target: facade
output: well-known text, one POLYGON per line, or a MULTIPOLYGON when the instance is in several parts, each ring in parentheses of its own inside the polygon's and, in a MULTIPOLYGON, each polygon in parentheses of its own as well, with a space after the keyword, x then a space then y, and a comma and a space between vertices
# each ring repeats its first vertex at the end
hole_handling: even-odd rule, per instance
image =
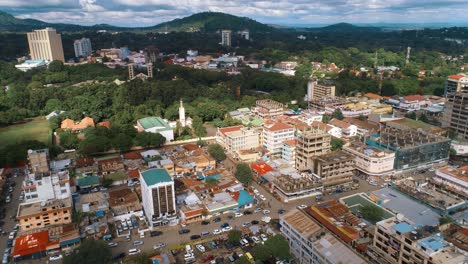
POLYGON ((230 30, 222 30, 221 33, 221 45, 228 47, 232 46, 231 45, 231 39, 232 31, 230 30))
POLYGON ((91 42, 89 38, 81 38, 83 39, 76 40, 74 41, 74 45, 75 57, 86 57, 92 54, 92 49, 91 42))
POLYGON ((283 114, 284 110, 284 106, 283 104, 270 99, 265 99, 261 100, 257 100, 256 102, 256 106, 255 110, 257 115, 262 118, 266 118, 278 116, 283 114))
POLYGON ((446 106, 442 122, 442 127, 448 127, 452 129, 457 133, 457 137, 464 140, 468 140, 468 107, 467 109, 468 101, 468 91, 464 92, 451 93, 447 95, 447 99, 445 105, 446 106))
POLYGON ((324 85, 320 84, 315 80, 310 80, 308 81, 307 90, 307 97, 308 101, 315 99, 320 99, 325 96, 335 96, 335 86, 324 85))
POLYGON ((264 125, 263 129, 262 142, 263 147, 267 149, 272 155, 280 155, 282 150, 284 140, 285 141, 294 139, 295 129, 291 126, 284 123, 279 122, 271 125, 264 125))
POLYGON ((357 264, 364 264, 368 262, 359 256, 355 251, 332 235, 323 228, 307 214, 301 211, 295 209, 280 217, 281 234, 287 239, 290 248, 290 252, 297 258, 300 264, 316 264, 329 263, 336 264, 340 263, 357 264))
POLYGON ((376 176, 385 175, 393 172, 394 167, 395 153, 391 151, 387 150, 383 150, 367 146, 367 145, 362 142, 358 142, 354 141, 344 146, 343 150, 354 157, 356 169, 357 169, 363 173, 372 176, 376 176))
POLYGON ((424 166, 432 163, 445 161, 449 158, 450 144, 450 139, 440 136, 410 129, 399 129, 387 127, 380 131, 380 135, 374 134, 366 139, 366 144, 379 149, 386 149, 395 152, 395 156, 394 169, 403 170, 420 166, 424 166))
POLYGON ((446 81, 445 84, 444 94, 446 97, 453 93, 460 92, 468 92, 468 75, 462 73, 454 75, 450 75, 446 81))
POLYGON ((456 190, 461 193, 468 197, 468 166, 464 166, 460 168, 453 168, 449 166, 437 170, 435 174, 432 179, 437 183, 441 185, 444 185, 447 189, 452 190, 456 190))
POLYGON ((160 225, 164 219, 169 219, 167 220, 175 219, 176 215, 175 189, 173 180, 166 169, 158 168, 153 168, 141 173, 140 171, 141 192, 143 208, 149 224, 152 227, 156 227, 160 225))
POLYGON ((29 203, 23 203, 18 206, 17 218, 20 226, 20 230, 23 232, 44 228, 50 227, 50 226, 67 224, 72 222, 71 213, 72 215, 71 198, 67 198, 65 199, 59 199, 47 201, 41 201, 29 203))
POLYGON ((256 130, 239 125, 240 126, 235 126, 222 128, 218 128, 216 136, 216 141, 227 150, 232 152, 240 150, 249 149, 254 149, 259 147, 259 134, 256 130))
POLYGON ((166 142, 170 142, 170 141, 174 140, 174 135, 173 130, 170 126, 166 121, 159 117, 147 117, 145 118, 139 119, 137 122, 137 128, 139 132, 146 131, 146 132, 155 133, 159 133, 166 138, 166 142))
POLYGON ((353 182, 353 177, 355 174, 355 162, 353 157, 343 151, 338 151, 315 157, 314 162, 313 173, 318 176, 321 180, 324 186, 324 190, 331 190, 351 187, 353 182))
POLYGON ((47 149, 40 149, 36 150, 28 150, 28 161, 29 171, 34 174, 47 174, 50 172, 49 163, 50 160, 49 155, 49 150, 47 149))
POLYGON ((51 61, 58 60, 63 62, 65 61, 64 56, 62 44, 61 35, 57 33, 55 29, 51 28, 46 28, 41 30, 34 30, 34 32, 28 32, 27 35, 29 46, 30 54, 32 60, 46 60, 51 61))
POLYGON ((247 29, 245 29, 241 31, 240 30, 239 35, 242 37, 240 38, 244 38, 246 40, 250 40, 250 31, 247 29))
POLYGON ((296 140, 294 139, 290 140, 288 140, 283 142, 281 152, 281 158, 286 161, 288 162, 288 163, 291 167, 295 167, 296 155, 296 140))
POLYGON ((317 128, 313 128, 309 130, 301 130, 297 131, 296 154, 296 169, 303 171, 309 170, 310 172, 313 168, 313 157, 329 153, 331 149, 331 136, 325 132, 317 128))

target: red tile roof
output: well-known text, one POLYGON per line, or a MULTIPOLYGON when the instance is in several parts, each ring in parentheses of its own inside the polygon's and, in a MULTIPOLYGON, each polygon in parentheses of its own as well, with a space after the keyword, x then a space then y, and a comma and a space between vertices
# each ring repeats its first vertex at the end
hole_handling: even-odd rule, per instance
POLYGON ((123 155, 124 159, 131 160, 136 160, 141 159, 141 157, 140 153, 136 151, 131 151, 133 152, 128 152, 123 155))
POLYGON ((420 95, 410 95, 402 97, 407 101, 425 101, 426 99, 426 98, 420 95))
POLYGON ((372 93, 367 93, 363 96, 368 98, 371 99, 381 99, 382 97, 382 96, 372 93))
POLYGON ((240 130, 245 126, 241 125, 237 125, 239 126, 234 126, 222 128, 219 128, 219 132, 223 134, 240 130))
POLYGON ((195 144, 187 144, 182 147, 188 151, 191 151, 199 149, 199 147, 195 144))
POLYGON ((350 124, 337 119, 333 119, 329 121, 329 124, 340 128, 344 128, 346 129, 350 127, 351 126, 350 124))
POLYGON ((93 127, 95 126, 94 121, 93 119, 89 117, 85 117, 79 122, 75 124, 75 123, 73 120, 69 119, 68 118, 62 121, 61 126, 62 129, 81 130, 86 128, 89 126, 93 127))
POLYGON ((105 127, 110 128, 110 122, 108 121, 105 121, 97 123, 97 126, 101 126, 105 127))
POLYGON ((200 215, 202 214, 204 208, 200 208, 196 209, 188 211, 184 211, 184 214, 186 218, 188 218, 200 215))
POLYGON ((448 78, 450 79, 459 80, 463 78, 465 76, 461 75, 450 75, 448 78))
POLYGON ((127 172, 127 176, 128 174, 129 178, 134 179, 136 179, 134 178, 138 179, 140 175, 139 172, 139 170, 138 169, 134 169, 132 170, 128 170, 127 172))
POLYGON ((253 170, 259 175, 263 175, 271 171, 274 171, 274 169, 266 163, 259 163, 257 164, 252 164, 251 166, 252 170, 253 170))
POLYGON ((278 131, 282 130, 293 129, 293 127, 284 123, 279 122, 277 123, 276 123, 270 127, 265 127, 266 130, 273 131, 278 131))

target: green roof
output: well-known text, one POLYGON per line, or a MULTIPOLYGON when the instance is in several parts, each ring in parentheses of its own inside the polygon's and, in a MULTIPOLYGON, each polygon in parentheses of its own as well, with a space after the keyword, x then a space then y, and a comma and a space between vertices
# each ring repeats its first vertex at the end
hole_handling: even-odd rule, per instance
POLYGON ((155 169, 150 169, 142 173, 142 176, 147 185, 149 186, 164 182, 171 182, 172 180, 167 170, 163 168, 153 168, 155 169))
POLYGON ((99 177, 97 176, 84 176, 86 177, 82 177, 78 178, 78 186, 81 188, 85 188, 100 184, 99 183, 99 177))
POLYGON ((138 121, 141 126, 145 129, 153 128, 154 127, 158 127, 159 129, 157 130, 172 130, 168 123, 161 118, 159 117, 147 117, 143 118, 138 120, 138 121))

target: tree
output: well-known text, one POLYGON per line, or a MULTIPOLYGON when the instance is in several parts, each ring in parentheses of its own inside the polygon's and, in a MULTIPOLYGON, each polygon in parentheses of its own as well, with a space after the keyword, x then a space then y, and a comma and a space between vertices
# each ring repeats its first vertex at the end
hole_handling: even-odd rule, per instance
POLYGON ((442 225, 454 222, 454 219, 450 217, 446 216, 448 217, 441 217, 439 220, 439 224, 442 225))
POLYGON ((322 117, 322 122, 326 124, 331 120, 331 116, 330 116, 326 114, 325 113, 322 117))
POLYGON ((421 121, 427 123, 429 122, 428 118, 425 114, 421 114, 419 117, 419 121, 421 121))
POLYGON ((166 138, 159 133, 141 132, 136 135, 135 139, 136 143, 138 146, 147 147, 154 146, 158 147, 164 144, 166 140, 166 138))
POLYGON ((243 256, 239 258, 240 259, 235 260, 234 264, 251 264, 251 263, 247 258, 246 256, 243 256))
POLYGON ((131 137, 128 135, 121 133, 120 133, 115 136, 115 137, 111 139, 111 143, 114 149, 121 151, 119 152, 124 152, 130 150, 133 145, 133 141, 131 137))
POLYGON ((291 256, 289 250, 289 245, 287 240, 281 235, 275 235, 267 240, 266 242, 265 240, 265 246, 269 248, 271 251, 274 257, 279 259, 282 260, 286 260, 290 259, 291 256))
POLYGON ((113 182, 114 181, 110 178, 104 178, 102 185, 107 188, 112 186, 113 182))
POLYGON ((224 149, 218 144, 212 144, 208 146, 208 151, 211 156, 216 160, 218 161, 222 161, 222 160, 226 159, 226 154, 224 153, 224 149))
POLYGON ((415 112, 413 111, 410 112, 406 114, 405 113, 405 117, 415 120, 416 120, 417 116, 415 112))
POLYGON ((98 263, 106 264, 108 263, 112 263, 112 254, 106 242, 102 240, 84 240, 78 248, 74 250, 70 256, 66 256, 63 261, 64 264, 77 264, 98 263))
POLYGON ((151 257, 155 255, 148 252, 142 252, 142 253, 135 255, 131 256, 128 263, 135 264, 152 264, 151 257))
POLYGON ((364 218, 369 221, 374 222, 376 222, 382 219, 383 215, 383 211, 379 208, 375 206, 371 205, 366 205, 361 208, 360 211, 363 217, 364 218))
POLYGON ((341 110, 342 109, 337 108, 332 114, 332 117, 339 120, 343 120, 344 118, 343 114, 341 110))
POLYGON ((249 184, 253 177, 253 174, 251 169, 249 165, 245 163, 240 163, 236 165, 236 170, 235 175, 236 177, 242 184, 247 185, 249 184))
POLYGON ((238 244, 241 238, 241 234, 242 235, 240 230, 230 230, 228 234, 228 242, 232 244, 238 244))
POLYGON ((192 127, 194 132, 196 136, 201 137, 206 136, 206 131, 204 125, 203 127, 203 122, 201 118, 197 116, 194 116, 192 120, 192 127))
POLYGON ((77 148, 80 142, 76 134, 73 133, 69 130, 61 132, 59 134, 60 145, 66 149, 73 149, 77 148))
POLYGON ((332 151, 341 150, 344 144, 344 141, 338 138, 334 137, 332 137, 331 140, 331 149, 332 151))
POLYGON ((255 259, 259 261, 264 262, 271 258, 271 257, 273 254, 271 249, 265 245, 260 244, 256 244, 252 249, 251 253, 255 259))
POLYGON ((48 70, 51 72, 60 72, 64 70, 64 66, 63 62, 58 60, 53 60, 48 66, 48 70))

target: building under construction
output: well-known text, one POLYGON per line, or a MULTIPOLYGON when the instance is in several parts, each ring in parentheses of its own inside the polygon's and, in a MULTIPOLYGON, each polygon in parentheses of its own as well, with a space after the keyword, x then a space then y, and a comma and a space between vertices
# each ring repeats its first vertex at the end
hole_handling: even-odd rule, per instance
POLYGON ((311 109, 319 111, 332 112, 337 108, 343 107, 348 103, 346 99, 340 97, 332 96, 324 96, 318 99, 313 99, 309 101, 309 109, 311 109))
POLYGON ((316 127, 306 130, 298 130, 296 133, 297 138, 296 149, 296 168, 300 171, 312 170, 313 166, 313 157, 323 155, 329 153, 331 150, 331 135, 320 129, 316 127))
POLYGON ((421 131, 409 129, 401 129, 386 127, 381 130, 379 134, 374 134, 366 139, 366 144, 375 147, 382 149, 388 149, 395 152, 395 156, 394 169, 407 169, 429 164, 435 162, 447 160, 449 156, 450 146, 450 139, 440 136, 426 133, 421 131))

